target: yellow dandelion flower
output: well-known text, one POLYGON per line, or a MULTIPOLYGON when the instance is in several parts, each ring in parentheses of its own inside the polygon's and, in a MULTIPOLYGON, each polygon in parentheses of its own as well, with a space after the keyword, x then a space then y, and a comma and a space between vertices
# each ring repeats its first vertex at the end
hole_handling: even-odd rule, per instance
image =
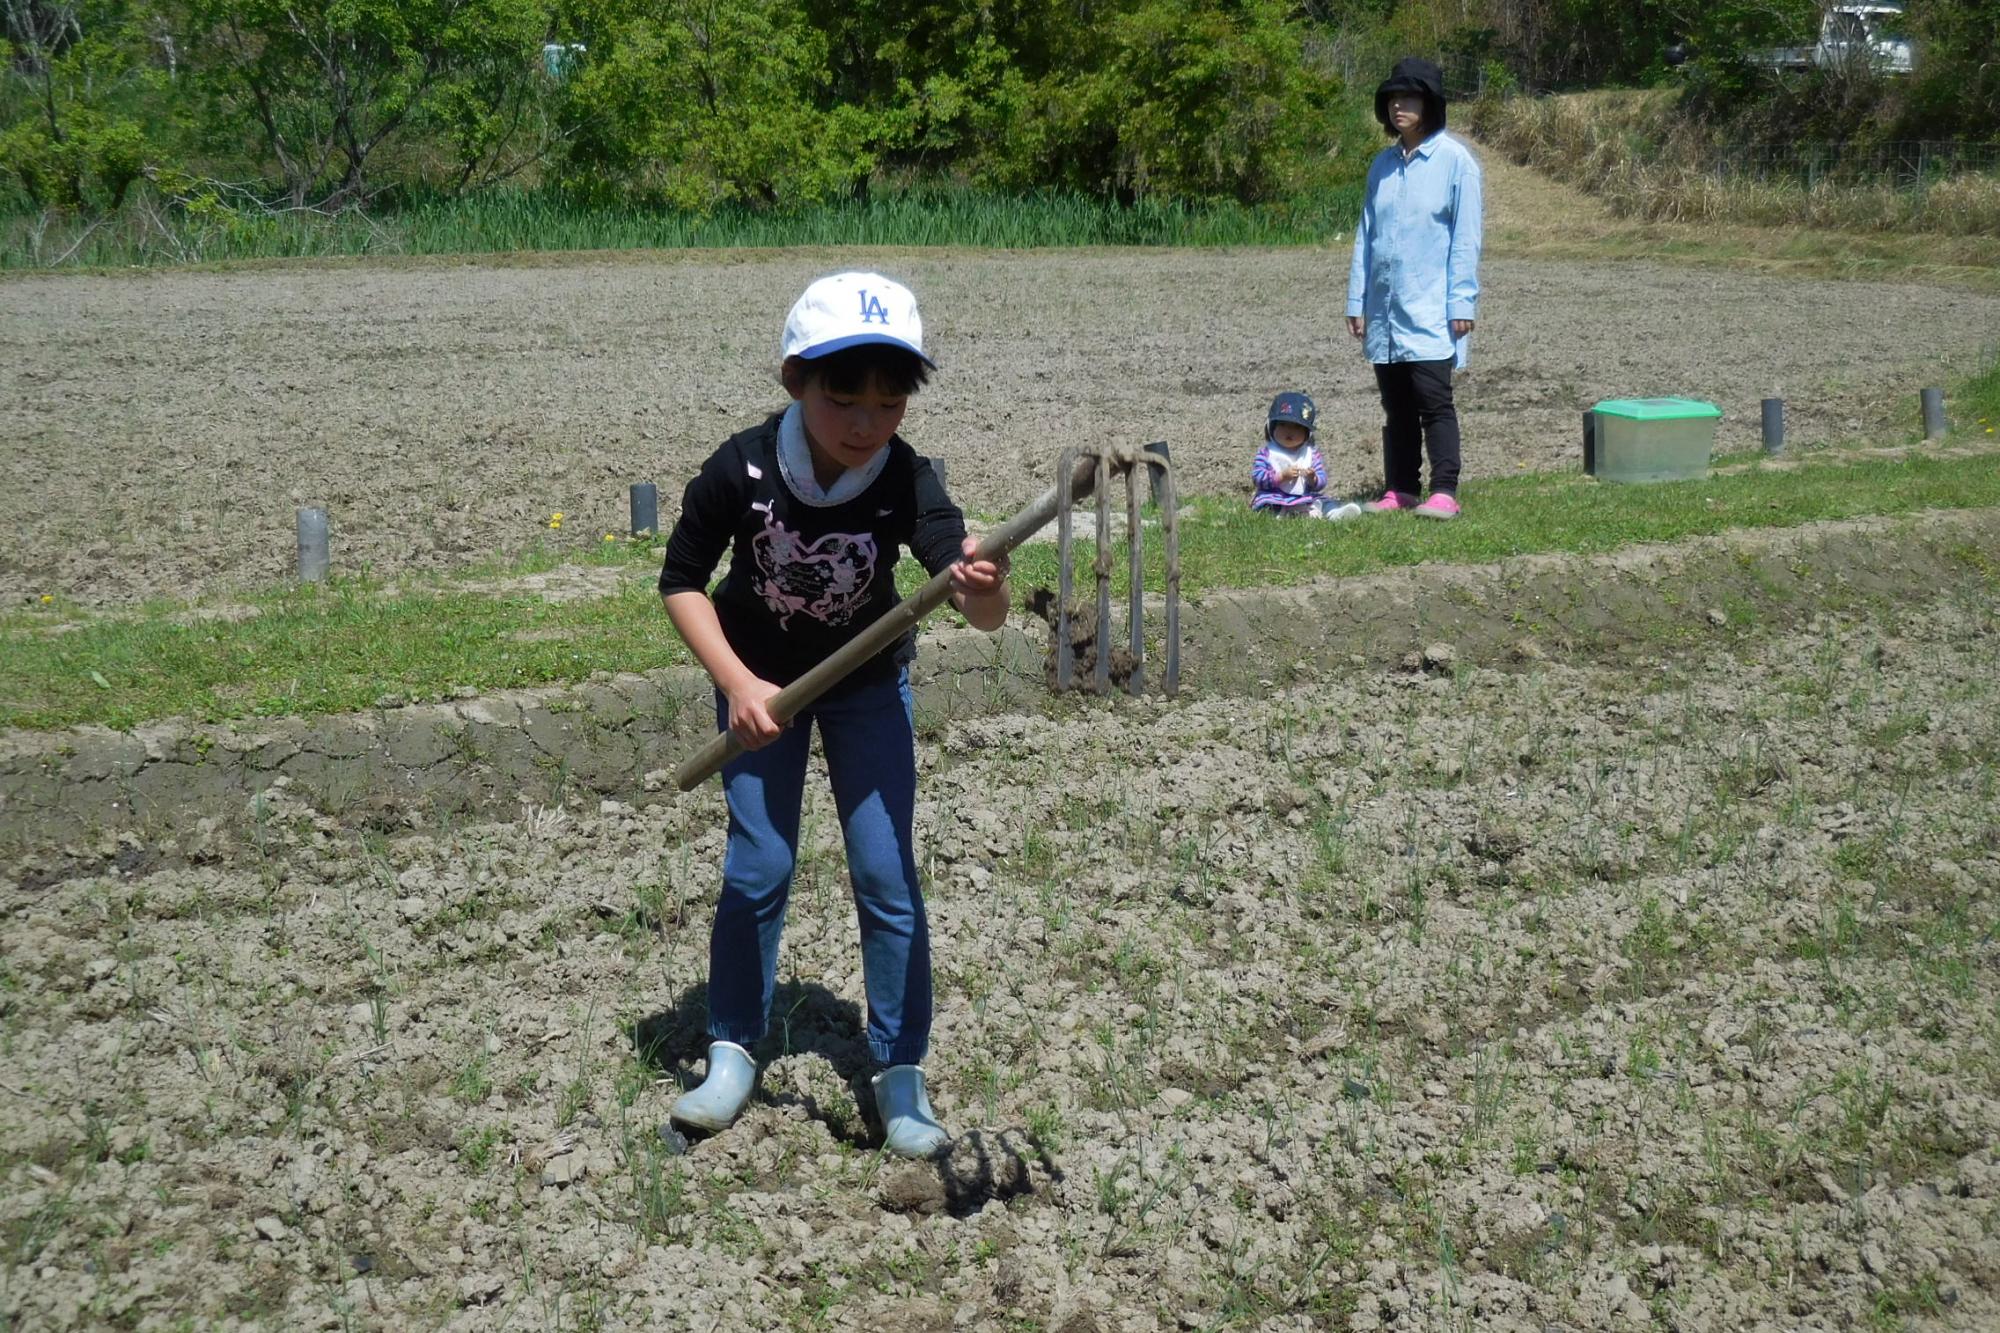
POLYGON ((560 529, 562 525, 562 520, 558 517, 550 520, 547 526, 553 530, 560 529))
POLYGON ((617 539, 614 533, 606 532, 603 537, 603 542, 615 542, 617 539))
POLYGON ((43 594, 40 598, 41 604, 45 605, 52 604, 54 599, 52 595, 48 594, 43 594))

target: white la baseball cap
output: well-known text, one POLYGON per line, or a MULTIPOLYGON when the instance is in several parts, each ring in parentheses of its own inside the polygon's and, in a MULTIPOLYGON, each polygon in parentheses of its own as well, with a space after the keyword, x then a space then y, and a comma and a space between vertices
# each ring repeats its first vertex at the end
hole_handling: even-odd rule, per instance
POLYGON ((850 271, 823 277, 811 283, 789 312, 783 336, 781 356, 813 359, 854 346, 874 343, 904 347, 934 369, 936 365, 923 351, 922 323, 914 295, 902 284, 876 273, 850 271))

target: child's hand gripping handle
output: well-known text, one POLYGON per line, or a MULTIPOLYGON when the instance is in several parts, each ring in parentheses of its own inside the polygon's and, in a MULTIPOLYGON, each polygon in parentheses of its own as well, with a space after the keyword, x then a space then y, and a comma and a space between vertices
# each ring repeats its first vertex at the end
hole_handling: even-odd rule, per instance
MULTIPOLYGON (((950 570, 942 571, 835 652, 773 696, 768 711, 781 725, 788 722, 860 665, 869 661, 947 600, 952 590, 950 570)), ((1048 523, 1056 515, 1060 490, 1054 487, 1006 523, 986 535, 971 558, 996 562, 1048 523)), ((680 791, 688 791, 713 776, 744 749, 726 729, 707 742, 676 769, 675 782, 680 791)), ((1080 457, 1070 480, 1072 498, 1085 498, 1095 489, 1096 458, 1080 457)))

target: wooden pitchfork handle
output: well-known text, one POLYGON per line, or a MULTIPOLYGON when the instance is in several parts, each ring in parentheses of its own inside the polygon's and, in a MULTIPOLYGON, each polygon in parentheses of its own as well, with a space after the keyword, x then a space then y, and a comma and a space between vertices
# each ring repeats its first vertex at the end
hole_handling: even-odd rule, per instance
MULTIPOLYGON (((950 570, 941 572, 799 678, 783 688, 770 700, 769 713, 782 725, 790 721, 859 666, 872 659, 947 600, 951 591, 950 570)), ((1047 493, 981 540, 970 559, 997 561, 1047 524, 1056 514, 1060 489, 1052 486, 1047 493)), ((680 791, 687 792, 713 776, 745 749, 732 733, 723 729, 677 768, 674 781, 680 791)), ((1070 479, 1072 498, 1084 498, 1094 491, 1097 458, 1086 455, 1078 460, 1070 479)))

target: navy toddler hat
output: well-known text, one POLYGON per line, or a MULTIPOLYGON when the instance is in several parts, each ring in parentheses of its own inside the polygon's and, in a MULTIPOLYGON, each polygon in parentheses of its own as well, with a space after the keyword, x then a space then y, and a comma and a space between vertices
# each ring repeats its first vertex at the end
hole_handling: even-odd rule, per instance
POLYGON ((1271 404, 1267 420, 1267 438, 1270 438, 1270 426, 1280 422, 1290 422, 1306 429, 1309 440, 1314 436, 1317 416, 1316 406, 1310 396, 1302 392, 1291 391, 1279 394, 1271 404))

